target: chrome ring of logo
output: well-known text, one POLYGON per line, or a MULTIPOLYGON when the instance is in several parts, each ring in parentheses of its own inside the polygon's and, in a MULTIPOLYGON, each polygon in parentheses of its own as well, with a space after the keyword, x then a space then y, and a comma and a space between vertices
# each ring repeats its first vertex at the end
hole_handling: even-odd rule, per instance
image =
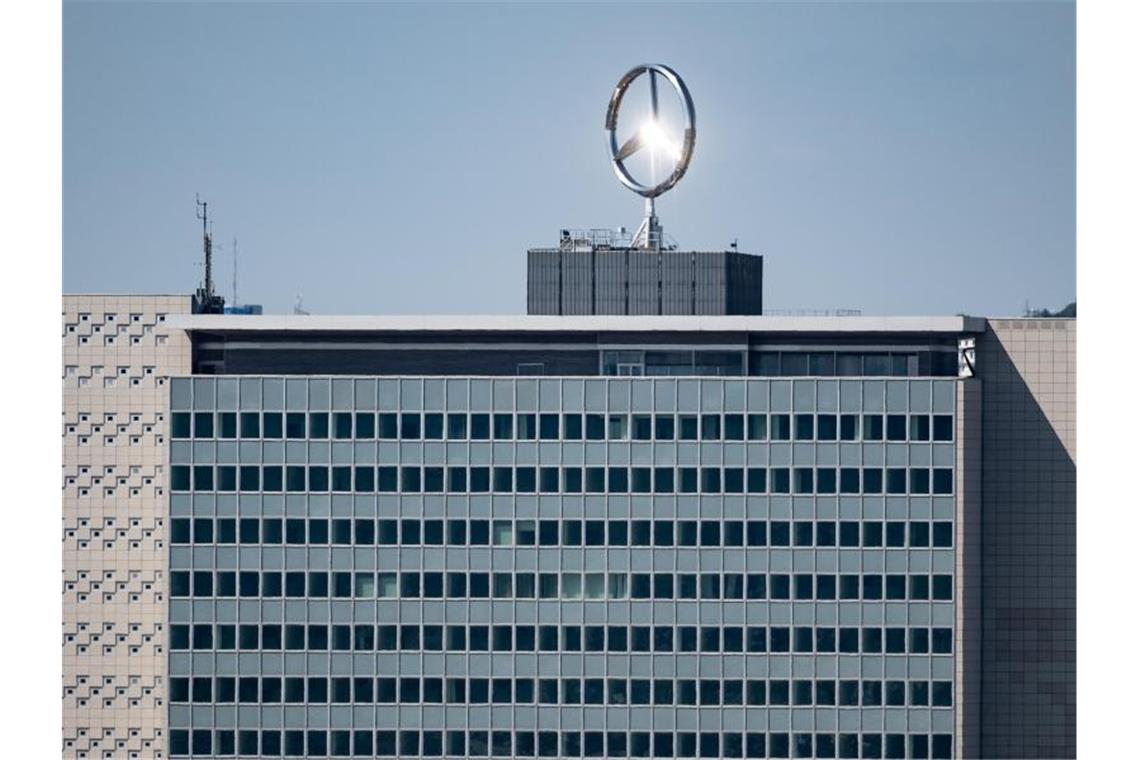
POLYGON ((681 77, 670 67, 660 64, 643 64, 633 68, 620 79, 612 95, 606 114, 605 127, 609 134, 611 161, 619 181, 628 188, 646 198, 654 198, 669 190, 684 176, 691 159, 695 142, 695 111, 690 93, 681 77), (651 111, 647 123, 632 137, 619 146, 616 130, 619 112, 623 98, 631 84, 639 77, 647 72, 649 76, 651 111), (645 147, 666 149, 675 162, 672 171, 664 181, 652 186, 645 185, 635 180, 626 167, 624 161, 645 147), (663 77, 672 87, 682 102, 685 118, 683 140, 680 147, 671 144, 658 125, 658 100, 657 77, 663 77))

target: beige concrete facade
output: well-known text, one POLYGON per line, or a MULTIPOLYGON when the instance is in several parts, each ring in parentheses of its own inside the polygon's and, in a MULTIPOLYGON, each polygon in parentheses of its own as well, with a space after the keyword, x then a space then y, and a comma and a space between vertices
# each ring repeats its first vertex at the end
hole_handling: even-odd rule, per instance
POLYGON ((1070 758, 1076 756, 1076 361, 1076 321, 1066 319, 991 320, 978 346, 977 365, 984 389, 982 404, 982 591, 981 756, 988 758, 1070 758))
POLYGON ((67 295, 63 301, 62 349, 63 403, 63 532, 63 756, 79 758, 157 758, 165 756, 165 650, 166 485, 167 376, 190 371, 190 343, 184 331, 167 329, 166 317, 190 312, 189 296, 67 295))

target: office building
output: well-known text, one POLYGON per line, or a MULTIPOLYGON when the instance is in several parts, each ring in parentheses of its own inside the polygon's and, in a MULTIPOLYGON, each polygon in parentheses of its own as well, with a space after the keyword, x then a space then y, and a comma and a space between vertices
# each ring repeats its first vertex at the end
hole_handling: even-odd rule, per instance
MULTIPOLYGON (((987 341, 993 330, 981 319, 581 318, 194 318, 183 319, 205 373, 172 383, 171 734, 173 752, 424 754, 743 756, 977 757, 983 739, 981 518, 987 341), (959 339, 972 337, 982 345, 974 377, 959 377, 959 339)), ((1057 336, 1069 334, 1066 321, 1036 321, 1057 336)))
MULTIPOLYGON (((528 756, 1051 757, 1074 755, 1073 320, 718 317, 303 317, 180 315, 162 323, 181 351, 151 365, 173 375, 153 419, 169 424, 169 439, 147 442, 169 465, 169 516, 168 575, 154 577, 170 597, 164 672, 149 687, 166 712, 139 756, 528 756)), ((119 725, 89 698, 83 730, 119 725)), ((101 648, 84 660, 87 677, 115 670, 101 648)), ((110 734, 82 747, 90 758, 112 750, 110 734)), ((142 559, 115 547, 126 568, 142 559)), ((98 309, 75 306, 73 324, 98 309)))

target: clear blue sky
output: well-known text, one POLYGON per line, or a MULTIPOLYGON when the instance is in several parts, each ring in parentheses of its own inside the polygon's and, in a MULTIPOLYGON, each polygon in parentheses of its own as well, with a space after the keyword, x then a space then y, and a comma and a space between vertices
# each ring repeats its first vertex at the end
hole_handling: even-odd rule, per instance
POLYGON ((555 244, 559 227, 636 227, 643 205, 612 176, 603 127, 605 105, 616 78, 637 62, 668 62, 686 78, 697 106, 698 140, 690 173, 658 205, 664 227, 685 248, 722 248, 737 237, 742 250, 765 254, 765 305, 771 308, 860 308, 874 314, 1016 314, 1026 302, 1055 309, 1075 296, 1075 13, 1073 3, 792 3, 745 5, 495 5, 105 4, 68 2, 64 14, 64 290, 70 292, 191 292, 202 276, 194 194, 201 193, 214 212, 219 290, 230 298, 232 236, 240 241, 240 300, 287 312, 299 291, 313 313, 520 313, 525 311, 525 250, 555 244))

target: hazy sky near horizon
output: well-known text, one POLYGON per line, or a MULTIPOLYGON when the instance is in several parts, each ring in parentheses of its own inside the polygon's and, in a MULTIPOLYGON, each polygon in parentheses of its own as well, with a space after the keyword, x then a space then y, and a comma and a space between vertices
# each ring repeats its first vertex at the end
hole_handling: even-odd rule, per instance
POLYGON ((555 245, 559 228, 637 226, 642 201, 617 183, 609 164, 602 119, 612 87, 624 72, 639 62, 667 62, 686 78, 697 108, 698 137, 690 173, 657 204, 663 226, 684 248, 719 249, 739 238, 740 249, 765 255, 765 307, 773 309, 858 308, 869 314, 1019 314, 1025 303, 1055 309, 1075 298, 1075 10, 1072 2, 783 3, 704 5, 77 3, 64 4, 64 290, 68 292, 191 292, 203 275, 194 193, 209 201, 217 244, 215 283, 231 299, 232 237, 239 242, 239 298, 278 313, 290 310, 299 292, 312 313, 524 313, 527 248, 555 245))

